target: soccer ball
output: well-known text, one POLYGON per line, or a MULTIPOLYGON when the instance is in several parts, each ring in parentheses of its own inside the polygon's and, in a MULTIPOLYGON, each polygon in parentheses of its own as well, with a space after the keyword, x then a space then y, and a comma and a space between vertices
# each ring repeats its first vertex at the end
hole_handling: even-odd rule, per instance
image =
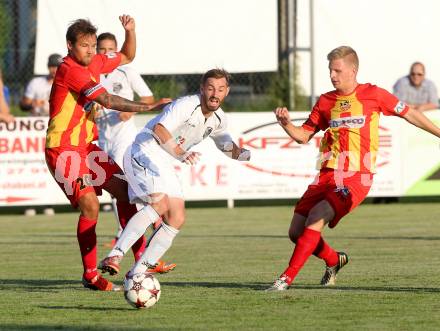
POLYGON ((145 273, 136 273, 136 274, 126 277, 124 281, 124 296, 128 303, 134 307, 139 308, 149 308, 156 304, 159 299, 161 294, 160 285, 159 281, 151 274, 145 273))

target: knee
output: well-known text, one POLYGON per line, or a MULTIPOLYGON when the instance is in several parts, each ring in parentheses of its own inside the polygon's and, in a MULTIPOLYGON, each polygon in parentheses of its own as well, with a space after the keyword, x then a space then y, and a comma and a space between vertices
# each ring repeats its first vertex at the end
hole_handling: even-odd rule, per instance
POLYGON ((166 222, 171 226, 179 230, 182 228, 185 222, 185 215, 183 214, 177 214, 179 215, 174 215, 168 219, 167 220, 166 222))
POLYGON ((88 200, 81 204, 80 206, 81 214, 90 219, 96 219, 98 218, 99 210, 99 201, 94 199, 88 199, 88 200))
POLYGON ((151 205, 156 211, 160 216, 166 214, 168 211, 170 207, 169 203, 169 199, 167 195, 159 195, 151 197, 151 205))
POLYGON ((324 200, 319 203, 312 208, 309 213, 306 220, 306 226, 310 227, 315 225, 317 226, 322 225, 322 226, 328 223, 334 216, 334 211, 332 207, 328 202, 324 200))

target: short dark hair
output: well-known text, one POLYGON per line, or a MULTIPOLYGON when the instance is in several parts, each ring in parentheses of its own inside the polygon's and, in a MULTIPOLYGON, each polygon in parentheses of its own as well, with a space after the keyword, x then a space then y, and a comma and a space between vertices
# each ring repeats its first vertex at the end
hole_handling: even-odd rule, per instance
POLYGON ((66 35, 66 40, 71 42, 73 44, 77 41, 78 37, 82 35, 96 35, 97 29, 89 20, 85 19, 78 19, 74 21, 73 21, 68 28, 66 35))
POLYGON ((101 42, 103 40, 110 40, 114 41, 116 46, 117 46, 117 41, 115 35, 109 32, 103 32, 105 33, 101 33, 97 38, 97 43, 101 42))
POLYGON ((225 80, 226 80, 228 87, 230 82, 231 76, 226 70, 217 68, 216 69, 212 69, 208 71, 202 76, 201 81, 201 85, 204 85, 209 78, 217 78, 215 79, 225 78, 225 80))

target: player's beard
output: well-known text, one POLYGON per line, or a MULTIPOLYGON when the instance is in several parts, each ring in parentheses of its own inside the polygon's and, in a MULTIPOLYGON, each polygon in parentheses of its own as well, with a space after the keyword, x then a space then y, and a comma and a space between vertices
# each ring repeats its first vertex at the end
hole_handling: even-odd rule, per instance
POLYGON ((85 56, 81 58, 79 58, 73 54, 70 54, 73 59, 79 64, 86 67, 91 63, 92 57, 93 56, 85 56))
POLYGON ((219 98, 213 97, 209 97, 203 96, 203 101, 206 109, 210 111, 216 111, 220 106, 221 102, 219 98))
POLYGON ((92 56, 84 56, 86 57, 82 58, 80 63, 85 66, 87 66, 91 63, 92 59, 92 56))

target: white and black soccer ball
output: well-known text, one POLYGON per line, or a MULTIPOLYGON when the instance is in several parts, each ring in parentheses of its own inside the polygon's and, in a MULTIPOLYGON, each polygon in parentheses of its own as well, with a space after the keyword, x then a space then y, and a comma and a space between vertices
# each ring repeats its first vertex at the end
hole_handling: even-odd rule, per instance
POLYGON ((160 284, 158 280, 151 274, 147 273, 138 273, 133 275, 126 277, 124 281, 124 296, 128 303, 134 307, 139 308, 149 308, 156 304, 160 297, 161 293, 160 284))

